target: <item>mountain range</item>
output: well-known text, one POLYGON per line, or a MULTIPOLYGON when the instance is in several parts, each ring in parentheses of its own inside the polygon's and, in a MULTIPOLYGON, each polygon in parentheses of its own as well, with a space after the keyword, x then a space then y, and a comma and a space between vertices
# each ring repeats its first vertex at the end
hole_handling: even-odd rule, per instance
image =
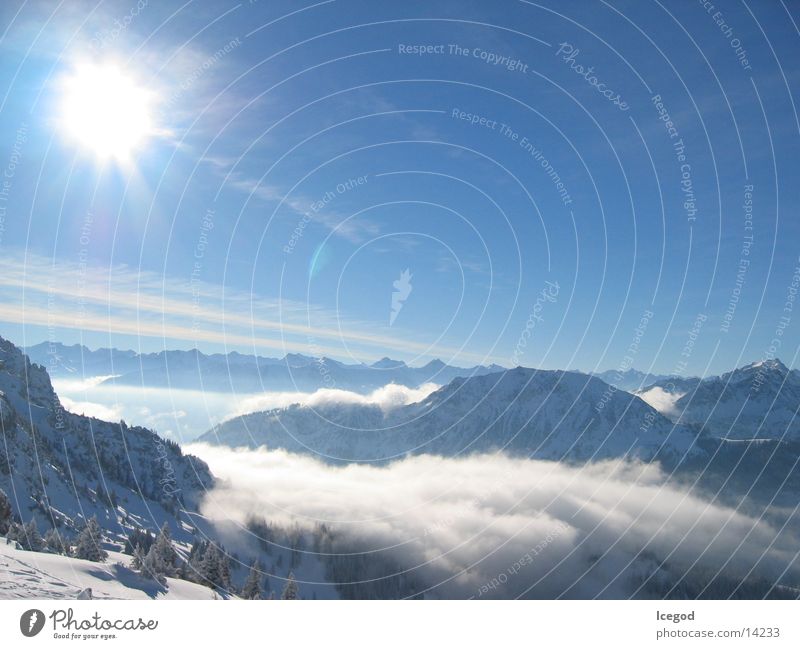
POLYGON ((121 385, 200 390, 228 393, 251 393, 267 391, 311 392, 326 388, 334 388, 366 394, 389 383, 415 388, 427 383, 445 384, 457 377, 481 375, 503 370, 499 365, 477 366, 469 368, 453 367, 436 358, 422 367, 412 367, 401 361, 384 358, 370 365, 361 363, 347 364, 325 357, 316 357, 292 353, 280 359, 242 354, 234 351, 226 354, 205 354, 195 349, 186 351, 176 350, 141 354, 133 351, 108 348, 90 350, 84 346, 44 342, 24 349, 32 361, 44 366, 54 378, 72 378, 105 377, 105 381, 121 385))
POLYGON ((449 456, 496 451, 518 456, 552 460, 584 461, 629 456, 650 460, 663 455, 678 457, 693 453, 694 433, 683 426, 676 426, 637 396, 612 388, 598 378, 579 373, 518 368, 481 376, 456 379, 418 403, 383 410, 376 405, 341 403, 313 407, 297 405, 238 417, 222 423, 201 437, 199 441, 230 446, 281 448, 295 452, 309 452, 333 462, 363 461, 384 462, 404 455, 425 453, 449 456))
POLYGON ((709 379, 669 377, 632 394, 584 373, 516 368, 486 375, 455 379, 420 402, 394 408, 348 403, 332 403, 313 407, 297 405, 239 416, 219 424, 199 438, 211 445, 276 449, 308 454, 333 464, 357 461, 384 463, 399 457, 423 453, 451 456, 501 451, 508 455, 558 461, 579 462, 625 457, 658 462, 673 473, 673 479, 737 507, 752 507, 754 512, 773 505, 796 506, 800 495, 800 438, 794 414, 800 407, 797 371, 789 371, 779 360, 749 365, 709 379))
MULTIPOLYGON (((675 439, 683 439, 687 428, 702 438, 728 440, 771 439, 786 442, 800 441, 800 421, 794 416, 800 403, 800 372, 788 370, 778 359, 754 363, 718 376, 694 378, 652 374, 632 369, 586 374, 571 372, 517 369, 507 371, 496 365, 459 368, 436 359, 419 368, 386 357, 372 364, 348 364, 330 359, 289 353, 280 359, 240 354, 205 354, 197 350, 145 353, 107 348, 92 350, 80 345, 41 343, 25 349, 33 362, 45 367, 53 377, 101 377, 105 383, 153 388, 189 388, 197 390, 255 394, 274 391, 312 392, 322 388, 337 388, 365 394, 391 383, 414 388, 429 382, 445 386, 421 403, 386 411, 375 405, 331 404, 311 410, 300 405, 248 415, 222 423, 204 435, 204 441, 253 445, 264 443, 300 450, 313 447, 325 455, 348 457, 348 446, 363 448, 353 458, 392 457, 418 447, 430 452, 461 452, 502 448, 510 452, 558 459, 562 450, 578 458, 607 454, 622 428, 641 428, 644 434, 635 449, 643 454, 652 441, 649 428, 665 429, 676 424, 675 439), (583 434, 564 447, 563 438, 589 425, 588 431, 599 430, 606 426, 591 443, 583 434), (440 398, 447 407, 433 416, 420 417, 421 409, 440 398), (477 406, 466 415, 452 408, 466 393, 477 406), (633 393, 658 412, 654 414, 622 391, 633 393), (365 435, 381 427, 394 431, 389 435, 365 435), (523 424, 516 433, 502 432, 502 427, 523 424), (482 434, 471 444, 467 428, 482 434), (372 454, 363 447, 370 442, 377 443, 372 454), (516 380, 519 397, 507 385, 516 380), (621 421, 614 420, 615 408, 625 416, 621 421), (461 435, 463 451, 452 440, 461 435), (498 419, 493 408, 505 412, 498 419), (608 437, 604 450, 598 442, 608 437), (313 438, 314 444, 306 444, 305 437, 313 438), (558 422, 558 430, 546 430, 558 422), (427 425, 435 432, 424 432, 427 425), (550 385, 557 388, 551 396, 550 385)), ((686 443, 672 450, 685 453, 686 443)))

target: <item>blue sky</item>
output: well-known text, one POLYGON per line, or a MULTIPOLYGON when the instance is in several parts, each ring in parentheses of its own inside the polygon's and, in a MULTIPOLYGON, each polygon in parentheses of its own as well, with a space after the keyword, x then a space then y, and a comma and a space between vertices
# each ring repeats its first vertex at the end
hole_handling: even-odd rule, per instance
POLYGON ((800 314, 786 307, 800 253, 798 225, 798 10, 782 3, 697 2, 243 2, 123 2, 5 3, 0 11, 1 162, 7 183, 0 206, 0 316, 3 335, 22 345, 52 340, 153 351, 166 348, 243 351, 275 356, 296 352, 369 362, 386 355, 419 364, 438 356, 457 365, 491 362, 549 368, 612 369, 633 366, 654 371, 707 374, 773 355, 796 367, 800 314), (152 131, 129 162, 100 161, 85 144, 65 136, 61 116, 65 79, 79 61, 111 62, 152 95, 152 131), (395 284, 407 268, 411 277, 390 326, 395 284))

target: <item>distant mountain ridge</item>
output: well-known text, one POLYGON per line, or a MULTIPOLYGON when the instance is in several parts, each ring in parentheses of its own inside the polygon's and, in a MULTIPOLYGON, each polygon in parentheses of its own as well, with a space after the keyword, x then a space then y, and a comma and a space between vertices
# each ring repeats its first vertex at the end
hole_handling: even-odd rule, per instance
MULTIPOLYGON (((427 453, 450 457, 500 451, 511 456, 580 463, 606 459, 631 458, 660 462, 675 478, 733 506, 751 508, 757 514, 762 506, 781 505, 793 509, 800 499, 800 442, 794 425, 783 435, 790 412, 797 412, 800 402, 793 383, 798 374, 768 363, 762 370, 755 364, 709 380, 669 378, 662 385, 678 389, 701 385, 700 398, 685 417, 666 416, 643 399, 648 389, 664 390, 656 384, 636 395, 611 386, 596 377, 575 372, 517 369, 452 381, 422 401, 387 411, 375 405, 334 404, 313 408, 298 405, 245 415, 224 422, 201 436, 200 440, 213 445, 275 449, 311 455, 336 465, 350 461, 385 462, 411 455, 427 453), (742 380, 730 382, 741 389, 761 376, 762 399, 772 402, 776 386, 788 376, 793 388, 782 391, 782 406, 764 417, 764 401, 758 403, 748 424, 754 428, 741 430, 742 439, 735 439, 723 418, 707 417, 708 405, 707 391, 717 394, 731 374, 742 380), (774 427, 776 411, 782 426, 774 427), (751 432, 761 429, 757 440, 751 432)), ((733 392, 725 391, 725 402, 736 402, 733 392)))
MULTIPOLYGON (((90 349, 81 345, 44 342, 24 349, 32 360, 46 367, 51 376, 58 378, 108 377, 107 381, 123 385, 199 389, 227 392, 292 391, 314 391, 321 388, 332 387, 366 393, 391 382, 414 388, 426 383, 445 384, 458 377, 479 376, 505 370, 502 366, 494 364, 469 367, 455 367, 435 358, 423 366, 413 367, 402 361, 385 357, 371 364, 348 364, 326 357, 319 358, 297 353, 288 353, 282 358, 256 356, 237 352, 206 354, 197 350, 170 350, 140 354, 134 351, 111 348, 90 349)), ((632 392, 663 381, 682 378, 673 375, 653 374, 631 368, 626 370, 609 370, 588 373, 622 390, 632 392)))
POLYGON ((609 384, 626 391, 634 391, 657 382, 677 378, 673 375, 664 375, 648 373, 631 368, 623 371, 617 370, 608 370, 600 372, 591 372, 590 374, 599 378, 609 384))
POLYGON ((716 437, 735 440, 766 439, 800 442, 800 372, 788 369, 778 358, 753 363, 723 374, 702 379, 662 380, 646 387, 639 393, 647 400, 657 390, 671 397, 669 408, 662 408, 663 412, 673 420, 696 428, 716 437))
POLYGON ((456 379, 420 402, 385 411, 376 406, 343 403, 315 408, 295 406, 242 416, 220 424, 199 439, 208 443, 238 446, 281 448, 295 452, 315 454, 328 461, 387 461, 410 454, 427 453, 454 456, 478 452, 500 451, 517 456, 555 460, 580 461, 629 456, 651 459, 664 455, 682 456, 693 452, 694 434, 681 426, 676 426, 633 394, 613 389, 598 378, 574 372, 533 370, 518 368, 482 376, 456 379))
POLYGON ((372 364, 347 364, 325 357, 321 358, 291 353, 280 359, 241 354, 235 351, 225 354, 206 354, 195 349, 186 351, 174 350, 142 354, 105 348, 92 351, 83 346, 44 342, 25 349, 33 361, 45 366, 52 376, 60 378, 109 377, 106 381, 123 385, 249 393, 268 391, 298 391, 311 392, 325 388, 335 388, 363 393, 368 393, 389 383, 415 388, 427 383, 446 384, 456 377, 482 375, 503 370, 499 365, 477 366, 466 368, 450 366, 436 359, 421 367, 411 367, 400 361, 384 358, 372 364))

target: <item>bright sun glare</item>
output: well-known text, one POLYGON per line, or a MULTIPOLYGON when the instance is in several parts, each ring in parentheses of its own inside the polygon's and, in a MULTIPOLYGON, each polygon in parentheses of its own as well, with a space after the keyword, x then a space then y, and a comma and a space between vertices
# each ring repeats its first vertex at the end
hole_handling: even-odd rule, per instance
POLYGON ((101 159, 128 160, 134 152, 153 131, 151 116, 151 94, 138 85, 117 66, 86 63, 77 66, 72 74, 64 79, 61 109, 61 126, 65 135, 91 150, 101 159))

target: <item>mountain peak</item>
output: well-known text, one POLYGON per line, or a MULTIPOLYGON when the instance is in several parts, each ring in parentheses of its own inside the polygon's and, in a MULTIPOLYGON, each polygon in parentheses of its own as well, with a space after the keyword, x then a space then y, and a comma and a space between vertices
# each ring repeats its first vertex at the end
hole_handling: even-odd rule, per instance
POLYGON ((777 371, 783 374, 788 373, 788 368, 777 358, 770 359, 766 359, 754 362, 741 369, 768 370, 773 371, 777 371))
POLYGON ((0 362, 4 368, 9 370, 14 367, 20 366, 24 361, 25 356, 22 351, 9 341, 1 337, 0 338, 0 362))
POLYGON ((295 367, 300 367, 305 366, 309 364, 314 361, 314 358, 298 353, 287 353, 282 360, 282 362, 288 365, 295 367))
POLYGON ((782 382, 789 373, 789 369, 777 358, 763 359, 722 374, 719 378, 726 382, 755 382, 760 384, 767 380, 782 382))
POLYGON ((24 394, 32 403, 49 407, 59 403, 54 391, 48 374, 45 367, 31 363, 28 357, 22 350, 6 339, 0 337, 0 391, 8 392, 11 385, 16 385, 16 389, 10 391, 18 392, 20 396, 24 394))
POLYGON ((387 357, 383 357, 382 359, 373 363, 370 367, 378 369, 394 369, 403 367, 407 367, 406 366, 405 362, 391 359, 387 357))

